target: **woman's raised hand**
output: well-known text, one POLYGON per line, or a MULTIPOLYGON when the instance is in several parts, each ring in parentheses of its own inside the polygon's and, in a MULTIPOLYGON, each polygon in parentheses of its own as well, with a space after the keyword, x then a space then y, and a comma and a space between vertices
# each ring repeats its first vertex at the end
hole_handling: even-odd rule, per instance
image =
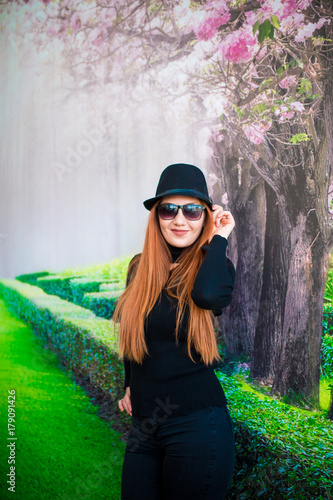
POLYGON ((132 416, 132 409, 130 391, 130 387, 127 387, 126 390, 125 397, 118 401, 118 406, 121 411, 125 411, 124 410, 131 416, 132 416))
POLYGON ((215 235, 219 235, 228 238, 235 225, 234 219, 230 211, 224 211, 222 207, 218 205, 213 205, 213 214, 214 226, 210 241, 215 235))

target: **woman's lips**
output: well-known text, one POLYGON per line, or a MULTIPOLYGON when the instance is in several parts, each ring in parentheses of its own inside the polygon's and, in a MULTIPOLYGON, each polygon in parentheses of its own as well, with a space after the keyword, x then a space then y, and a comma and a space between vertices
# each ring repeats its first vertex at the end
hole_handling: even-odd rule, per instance
POLYGON ((178 236, 182 236, 188 233, 188 231, 186 230, 179 230, 174 229, 170 230, 176 235, 178 236))

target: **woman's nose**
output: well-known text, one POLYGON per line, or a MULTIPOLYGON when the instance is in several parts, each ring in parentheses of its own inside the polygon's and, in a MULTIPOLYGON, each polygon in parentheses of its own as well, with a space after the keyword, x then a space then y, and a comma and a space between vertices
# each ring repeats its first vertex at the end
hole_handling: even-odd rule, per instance
POLYGON ((186 224, 186 218, 184 216, 183 212, 181 208, 179 208, 177 215, 174 220, 177 224, 186 224))

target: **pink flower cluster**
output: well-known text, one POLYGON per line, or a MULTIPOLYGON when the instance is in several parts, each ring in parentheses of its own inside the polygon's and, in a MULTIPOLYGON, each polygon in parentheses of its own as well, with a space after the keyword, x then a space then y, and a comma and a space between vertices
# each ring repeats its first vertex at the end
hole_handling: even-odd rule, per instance
POLYGON ((99 26, 101 27, 96 28, 90 33, 89 38, 92 44, 96 46, 100 46, 107 38, 108 33, 107 28, 105 25, 99 26))
POLYGON ((281 20, 286 18, 295 13, 297 6, 296 0, 265 0, 262 6, 262 10, 265 15, 265 18, 269 18, 273 15, 275 15, 281 20))
POLYGON ((219 27, 228 22, 230 18, 230 12, 225 12, 222 16, 217 12, 209 12, 209 13, 197 27, 194 28, 195 33, 199 41, 205 41, 209 40, 214 37, 217 33, 219 27))
POLYGON ((315 30, 320 29, 326 22, 330 25, 331 19, 322 18, 316 23, 309 23, 305 25, 300 27, 296 36, 295 37, 295 41, 298 42, 304 42, 306 38, 308 38, 312 36, 315 30))
POLYGON ((245 363, 239 363, 237 366, 237 370, 239 373, 246 372, 250 370, 250 367, 248 363, 244 362, 245 363))
POLYGON ((72 30, 72 31, 76 31, 80 29, 81 27, 81 20, 79 14, 75 13, 71 18, 70 22, 70 26, 72 30))
POLYGON ((293 75, 285 77, 283 80, 280 81, 279 86, 283 89, 287 89, 293 85, 295 85, 297 82, 297 77, 294 75, 293 75))
POLYGON ((282 123, 294 117, 295 113, 295 111, 290 111, 287 106, 284 105, 275 111, 275 115, 279 116, 279 120, 278 118, 279 123, 282 123))
POLYGON ((299 112, 303 112, 305 109, 304 105, 301 102, 297 101, 292 103, 291 102, 290 107, 293 109, 299 112))
POLYGON ((257 144, 257 145, 261 143, 264 137, 266 131, 270 129, 271 127, 271 122, 267 122, 265 123, 263 122, 261 123, 249 125, 243 125, 243 130, 246 136, 252 143, 257 144))
POLYGON ((249 60, 253 56, 255 48, 257 44, 257 39, 253 35, 250 30, 239 30, 235 32, 228 35, 223 41, 220 45, 221 52, 224 57, 231 62, 238 63, 249 60))

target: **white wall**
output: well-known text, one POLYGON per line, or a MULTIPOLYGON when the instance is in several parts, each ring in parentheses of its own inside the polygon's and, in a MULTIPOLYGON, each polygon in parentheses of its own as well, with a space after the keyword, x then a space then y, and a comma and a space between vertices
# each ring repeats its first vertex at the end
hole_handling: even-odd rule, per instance
POLYGON ((82 91, 69 92, 68 87, 73 85, 64 68, 62 57, 56 48, 38 53, 35 47, 27 41, 6 39, 0 35, 0 61, 1 67, 0 86, 1 102, 0 135, 1 139, 0 164, 0 276, 12 278, 20 274, 44 270, 58 271, 68 267, 108 261, 115 257, 132 254, 141 250, 148 211, 143 208, 142 201, 154 195, 160 172, 170 163, 179 162, 194 163, 205 171, 204 144, 192 118, 177 104, 166 104, 142 92, 139 98, 114 85, 103 86, 102 80, 88 92, 82 91))

